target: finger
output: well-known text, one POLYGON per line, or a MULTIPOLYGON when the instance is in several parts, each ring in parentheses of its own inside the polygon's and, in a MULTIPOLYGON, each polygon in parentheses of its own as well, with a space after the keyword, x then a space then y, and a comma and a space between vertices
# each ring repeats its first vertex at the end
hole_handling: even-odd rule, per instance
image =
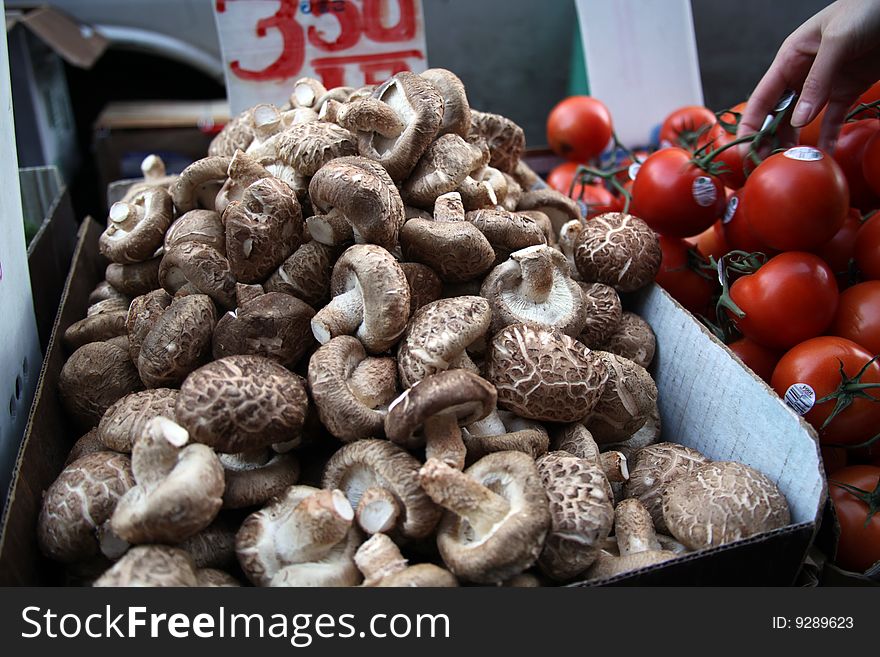
POLYGON ((843 123, 855 98, 833 98, 828 104, 826 112, 821 126, 818 147, 825 152, 832 155, 836 146, 837 139, 843 123))
POLYGON ((752 134, 761 129, 766 117, 774 108, 780 96, 788 86, 786 78, 783 74, 781 69, 775 61, 757 86, 750 97, 742 115, 737 133, 738 137, 752 134))
POLYGON ((802 87, 800 98, 792 114, 791 125, 797 128, 805 126, 817 116, 830 97, 833 78, 839 72, 842 53, 840 44, 833 38, 826 38, 821 43, 802 87))

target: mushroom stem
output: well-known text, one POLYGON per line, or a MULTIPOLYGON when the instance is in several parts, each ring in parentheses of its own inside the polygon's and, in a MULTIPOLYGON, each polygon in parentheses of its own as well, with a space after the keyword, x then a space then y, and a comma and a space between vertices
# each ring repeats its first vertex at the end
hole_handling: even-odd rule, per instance
POLYGON ((368 534, 378 534, 389 531, 395 526, 400 515, 400 506, 394 494, 385 488, 374 486, 367 489, 362 496, 357 506, 356 513, 357 524, 368 534))
POLYGON ((112 227, 126 231, 131 231, 137 224, 143 216, 144 212, 142 208, 130 203, 119 201, 112 205, 109 212, 109 220, 112 227))
POLYGON ((306 219, 307 226, 309 233, 314 240, 328 246, 335 246, 354 240, 354 233, 351 225, 346 219, 343 214, 332 208, 327 214, 315 215, 306 219))
POLYGON ((229 179, 233 180, 239 190, 243 190, 251 184, 263 178, 271 177, 271 173, 254 158, 248 155, 239 149, 233 156, 228 167, 228 173, 229 179))
POLYGON ((358 327, 363 320, 364 310, 363 298, 361 292, 357 287, 336 296, 312 318, 311 323, 314 336, 321 344, 326 344, 331 339, 339 335, 350 335, 355 333, 358 327))
POLYGON ((424 424, 424 432, 426 443, 426 459, 437 459, 459 470, 463 469, 466 456, 466 451, 456 413, 443 413, 429 417, 424 424))
POLYGON ((386 535, 378 532, 359 547, 354 556, 355 563, 364 576, 363 586, 374 586, 388 576, 406 569, 407 561, 401 553, 397 545, 386 535))
POLYGON ((420 471, 420 480, 422 487, 434 502, 463 518, 471 525, 478 536, 486 536, 490 534, 494 525, 502 521, 509 513, 511 508, 509 502, 465 473, 455 469, 439 460, 429 458, 420 471))
POLYGON ((344 539, 354 517, 354 512, 344 494, 338 490, 320 490, 302 500, 281 523, 277 529, 275 538, 279 560, 284 563, 289 564, 316 561, 322 558, 327 551, 344 539))
POLYGON ((617 540, 620 556, 649 551, 660 551, 661 547, 656 535, 651 517, 644 505, 636 499, 630 498, 619 503, 615 509, 615 535, 617 540))
POLYGON ((472 436, 495 436, 507 433, 508 431, 500 417, 496 411, 492 411, 489 415, 482 419, 470 424, 466 428, 468 433, 472 436))
POLYGON ((188 442, 188 433, 185 429, 174 422, 162 416, 158 416, 149 422, 145 432, 135 443, 132 450, 132 468, 136 481, 146 488, 160 484, 173 469, 177 465, 181 447, 188 442))
POLYGON ((458 192, 450 192, 439 196, 434 201, 433 217, 435 221, 464 221, 466 217, 464 206, 461 196, 458 192))
POLYGON ((252 115, 254 127, 257 137, 261 141, 265 141, 279 130, 281 123, 281 114, 274 105, 265 103, 254 106, 252 115))
POLYGON ((621 451, 610 451, 599 454, 598 463, 602 469, 609 481, 613 483, 626 482, 629 478, 629 474, 626 457, 621 451))
POLYGON ((158 155, 150 154, 141 162, 141 171, 146 182, 157 182, 166 176, 166 167, 164 162, 158 155))
POLYGON ((539 248, 522 250, 516 258, 521 270, 521 279, 520 289, 525 298, 536 303, 545 303, 553 290, 554 276, 554 267, 546 250, 539 248))

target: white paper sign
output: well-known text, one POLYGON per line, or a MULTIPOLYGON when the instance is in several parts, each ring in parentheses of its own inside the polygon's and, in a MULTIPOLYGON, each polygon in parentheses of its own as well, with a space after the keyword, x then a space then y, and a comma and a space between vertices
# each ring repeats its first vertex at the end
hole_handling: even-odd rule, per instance
POLYGON ((577 7, 589 81, 590 94, 604 102, 610 110, 618 137, 628 146, 635 147, 649 143, 652 130, 672 111, 683 106, 704 104, 690 0, 577 0, 577 7))
POLYGON ((231 112, 235 114, 257 103, 283 104, 288 98, 295 80, 304 76, 318 78, 328 89, 337 86, 357 87, 381 82, 398 72, 408 70, 420 72, 427 68, 424 23, 421 0, 216 0, 214 9, 223 56, 227 90, 231 112))

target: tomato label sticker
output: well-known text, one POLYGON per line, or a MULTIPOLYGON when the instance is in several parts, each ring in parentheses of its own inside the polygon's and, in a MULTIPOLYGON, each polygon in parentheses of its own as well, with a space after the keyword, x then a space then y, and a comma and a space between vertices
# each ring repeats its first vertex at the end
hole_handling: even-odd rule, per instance
POLYGON ((805 383, 797 383, 790 386, 786 392, 783 399, 787 405, 800 415, 804 415, 812 409, 816 400, 816 396, 815 392, 811 386, 805 383))
POLYGON ((790 159, 802 161, 815 161, 823 159, 823 155, 821 151, 813 147, 805 146, 800 146, 791 148, 785 151, 784 155, 790 159))
POLYGON ((736 196, 732 196, 729 201, 724 215, 722 219, 722 223, 727 224, 731 221, 737 210, 739 202, 739 198, 736 196))
POLYGON ((641 162, 633 162, 628 169, 628 175, 631 180, 635 180, 638 173, 641 167, 641 162))
POLYGON ((711 179, 705 176, 699 176, 693 181, 692 188, 693 197, 697 204, 703 207, 708 207, 715 203, 717 196, 717 190, 711 179))

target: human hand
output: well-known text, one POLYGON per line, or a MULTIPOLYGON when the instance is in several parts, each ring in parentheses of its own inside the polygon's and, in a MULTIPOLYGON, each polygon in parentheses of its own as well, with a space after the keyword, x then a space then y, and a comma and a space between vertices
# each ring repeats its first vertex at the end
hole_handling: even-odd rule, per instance
POLYGON ((768 113, 772 111, 784 91, 789 88, 801 93, 791 117, 792 128, 803 127, 815 118, 827 103, 818 144, 823 151, 833 152, 840 129, 849 109, 859 96, 880 78, 880 0, 838 0, 805 22, 784 41, 770 67, 752 94, 741 118, 737 136, 749 135, 760 130, 768 113))

